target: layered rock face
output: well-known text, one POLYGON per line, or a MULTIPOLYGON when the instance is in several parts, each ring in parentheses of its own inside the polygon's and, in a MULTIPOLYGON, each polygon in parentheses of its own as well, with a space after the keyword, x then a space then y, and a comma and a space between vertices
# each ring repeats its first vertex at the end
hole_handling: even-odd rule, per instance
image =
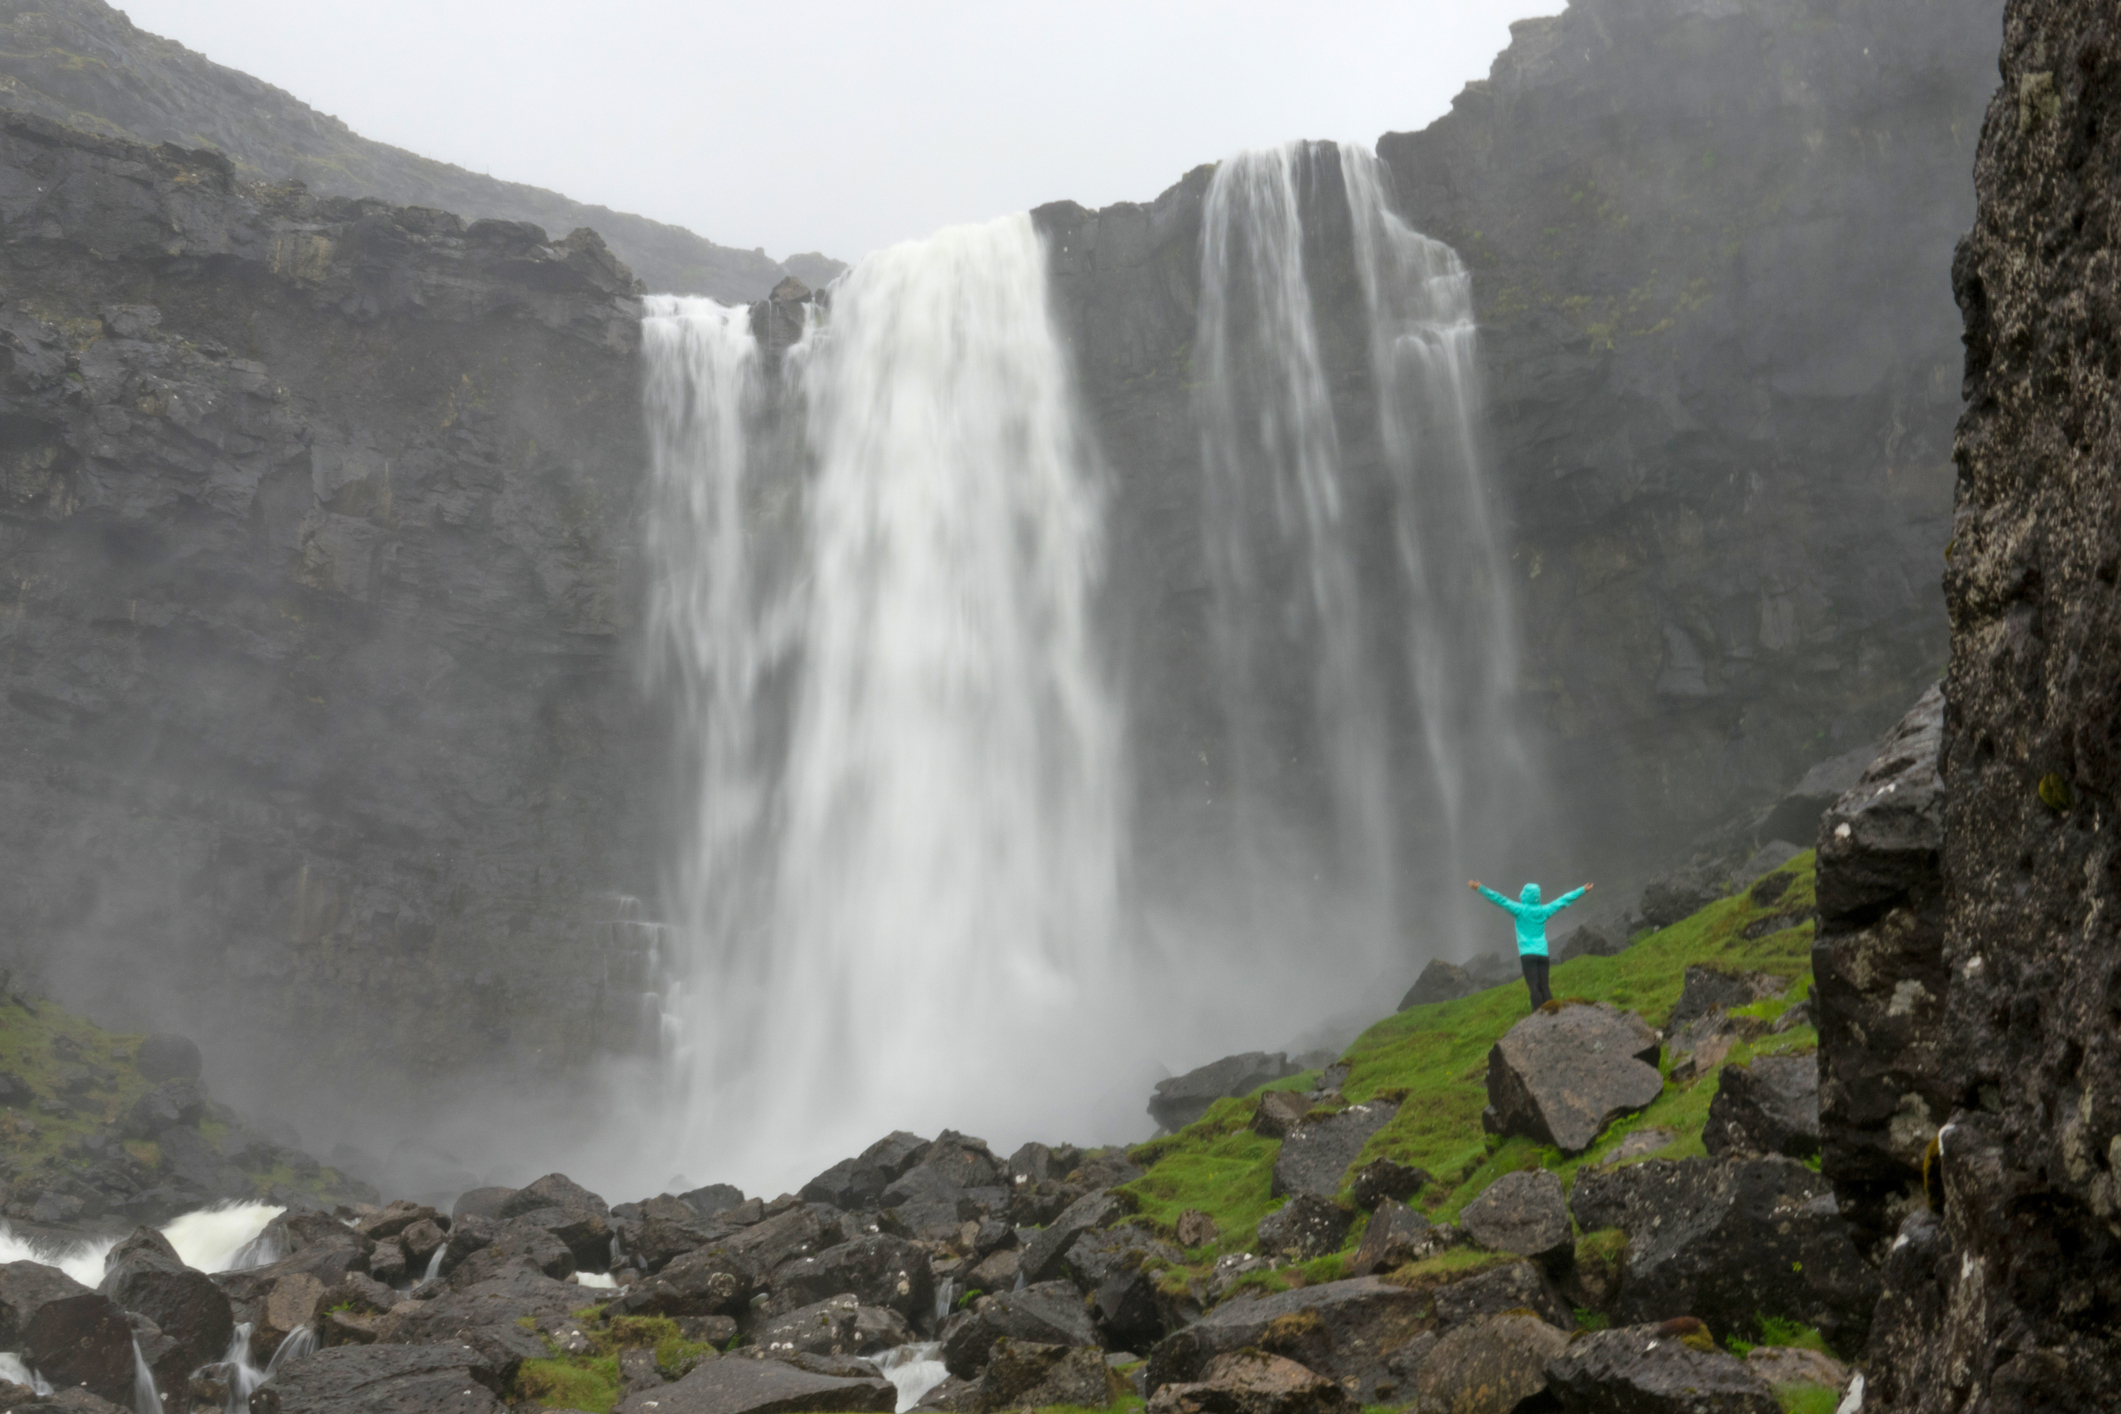
POLYGON ((13 114, 0 129, 0 698, 0 938, 18 974, 134 1025, 166 1017, 261 1085, 299 1088, 357 1049, 369 1078, 430 1075, 476 1057, 552 1066, 633 1042, 639 959, 597 921, 616 916, 609 890, 653 878, 639 784, 640 700, 625 650, 641 454, 635 280, 590 231, 553 242, 536 228, 239 184, 217 156, 100 139, 13 114))
POLYGON ((592 225, 654 291, 706 294, 729 302, 759 299, 791 269, 809 281, 837 271, 839 263, 817 255, 799 256, 786 268, 763 253, 720 246, 680 227, 569 200, 559 193, 485 176, 366 138, 286 92, 134 26, 125 13, 99 0, 3 0, 0 11, 0 105, 108 136, 217 149, 249 180, 302 180, 320 195, 369 197, 454 211, 467 216, 533 222, 557 233, 592 225))
MULTIPOLYGON (((1558 18, 1520 22, 1489 79, 1469 86, 1441 121, 1379 142, 1409 221, 1457 249, 1472 270, 1493 414, 1491 460, 1526 637, 1528 705, 1555 743, 1552 780, 1575 817, 1599 822, 1584 867, 1619 867, 1789 785, 1813 762, 1876 738, 1939 671, 1946 638, 1934 557, 1949 532, 1949 450, 1960 351, 1944 271, 1973 205, 1966 172, 1993 74, 1996 0, 1725 6, 1674 0, 1580 0, 1558 18)), ((1043 207, 1059 293, 1114 484, 1112 597, 1133 609, 1123 628, 1147 818, 1183 822, 1228 792, 1210 768, 1220 730, 1198 477, 1171 472, 1200 462, 1189 384, 1206 168, 1145 205, 1043 207)), ((1303 184, 1307 273, 1359 525, 1384 493, 1362 310, 1336 162, 1322 151, 1303 184)), ((1382 533, 1361 548, 1366 578, 1387 582, 1393 549, 1382 533)))
POLYGON ((1953 267, 1966 330, 1966 411, 1958 428, 1959 497, 1945 583, 1954 627, 1943 730, 1945 969, 1951 989, 1935 1042, 1951 1063, 1953 1109, 1929 1169, 1929 1207, 1908 1217, 1890 1255, 1870 1363, 1876 1374, 1866 1409, 2094 1409, 2121 1405, 2121 1203, 2115 1179, 2121 1164, 2121 949, 2113 921, 2121 867, 2112 814, 2121 785, 2121 637, 2115 633, 2121 540, 2115 469, 2121 458, 2113 411, 2121 349, 2115 270, 2121 239, 2114 173, 2121 168, 2121 27, 2111 6, 2082 0, 2014 0, 2007 13, 2000 89, 1988 111, 1977 170, 1980 214, 1953 267))

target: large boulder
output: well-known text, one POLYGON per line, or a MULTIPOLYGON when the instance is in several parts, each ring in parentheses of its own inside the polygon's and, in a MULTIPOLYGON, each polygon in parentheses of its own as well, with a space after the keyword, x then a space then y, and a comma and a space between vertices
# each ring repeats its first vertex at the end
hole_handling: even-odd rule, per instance
POLYGON ((977 1390, 973 1407, 980 1411, 1059 1406, 1102 1408, 1113 1405, 1124 1391, 1124 1384, 1107 1363, 1104 1352, 1094 1348, 1010 1340, 997 1341, 977 1390))
POLYGON ((322 1349, 291 1359, 251 1396, 251 1414, 425 1414, 447 1410, 452 1414, 501 1414, 505 1407, 496 1395, 501 1376, 471 1345, 452 1340, 441 1344, 413 1346, 343 1345, 322 1349))
POLYGON ((1745 1066, 1725 1066, 1721 1073, 1718 1092, 1711 1102, 1702 1138, 1711 1156, 1758 1154, 1778 1154, 1802 1160, 1817 1154, 1820 1143, 1818 1062, 1816 1054, 1762 1056, 1745 1066))
POLYGON ((1416 1409, 1447 1411, 1451 1414, 1510 1414, 1522 1400, 1531 1399, 1547 1387, 1546 1367, 1549 1360, 1568 1346, 1569 1338, 1546 1321, 1520 1312, 1479 1317, 1445 1331, 1421 1362, 1413 1382, 1416 1409))
POLYGON ((1199 1381, 1164 1385, 1154 1393, 1147 1408, 1154 1414, 1352 1414, 1355 1404, 1340 1385, 1294 1361, 1265 1352, 1247 1349, 1217 1356, 1210 1361, 1199 1381))
POLYGON ((896 1131, 866 1149, 856 1157, 840 1161, 802 1187, 798 1195, 806 1201, 826 1203, 849 1211, 876 1208, 886 1187, 912 1166, 929 1141, 905 1131, 896 1131))
POLYGON ((1673 1032, 1715 1010, 1747 1005, 1786 986, 1780 978, 1691 963, 1685 970, 1682 993, 1666 1022, 1666 1032, 1673 1032))
POLYGON ((1364 1276, 1388 1271, 1433 1255, 1450 1247, 1456 1235, 1435 1225, 1426 1216, 1400 1202, 1387 1198, 1379 1202, 1347 1267, 1350 1276, 1364 1276))
POLYGON ((23 1333, 42 1307, 52 1301, 87 1293, 89 1289, 58 1268, 32 1261, 16 1261, 0 1266, 0 1349, 21 1350, 23 1333))
POLYGON ((1369 1139, 1396 1116, 1398 1106, 1382 1100, 1351 1106, 1329 1117, 1304 1123, 1288 1134, 1274 1163, 1270 1190, 1273 1196, 1309 1193, 1329 1200, 1338 1194, 1349 1168, 1353 1166, 1369 1139))
POLYGON ((1353 1214, 1327 1197, 1300 1191, 1258 1223, 1257 1242, 1262 1252, 1299 1261, 1326 1255, 1340 1248, 1353 1221, 1353 1214))
POLYGON ((1070 1248, 1066 1263, 1076 1286, 1088 1296, 1093 1319, 1109 1345, 1119 1350, 1145 1349, 1194 1314, 1190 1302, 1165 1293, 1159 1284, 1155 1268, 1181 1264, 1185 1256, 1180 1250, 1131 1225, 1088 1232, 1070 1248))
POLYGON ((1759 1315, 1799 1319, 1818 1328, 1836 1350, 1851 1355, 1861 1352, 1879 1292, 1877 1273, 1859 1256, 1826 1179, 1792 1159, 1769 1157, 1725 1161, 1653 1159, 1608 1172, 1581 1173, 1571 1200, 1576 1221, 1587 1231, 1617 1226, 1629 1236, 1614 1317, 1632 1323, 1698 1316, 1718 1338, 1755 1338, 1759 1315))
POLYGON ((1560 1414, 1780 1414, 1781 1407, 1768 1385, 1735 1357, 1714 1347, 1702 1334, 1697 1323, 1679 1321, 1665 1326, 1649 1325, 1599 1331, 1577 1339, 1547 1362, 1547 1393, 1560 1414))
POLYGON ((1573 1235, 1567 1203, 1558 1175, 1542 1168, 1505 1174, 1493 1182, 1461 1210, 1459 1226, 1474 1244, 1492 1251, 1513 1253, 1550 1264, 1573 1252, 1573 1235))
POLYGON ((565 1316, 590 1303, 590 1294, 577 1284, 552 1279, 526 1267, 517 1267, 460 1290, 449 1291, 428 1301, 400 1303, 383 1322, 377 1338, 380 1343, 420 1344, 450 1340, 458 1329, 515 1324, 527 1317, 534 1323, 565 1316))
POLYGON ((152 1320, 162 1334, 178 1343, 196 1366, 221 1357, 226 1351, 235 1326, 229 1299, 210 1277, 184 1264, 162 1233, 144 1227, 114 1247, 106 1257, 105 1275, 100 1290, 125 1310, 152 1320))
POLYGON ((934 1280, 925 1250, 915 1242, 878 1232, 785 1262, 771 1270, 765 1314, 775 1315, 837 1295, 852 1295, 864 1305, 892 1309, 915 1324, 930 1318, 934 1302, 934 1280))
POLYGON ((748 1344, 777 1359, 795 1353, 838 1356, 858 1354, 861 1347, 858 1323, 861 1302, 852 1295, 841 1295, 764 1319, 750 1329, 748 1344))
POLYGON ((1476 988, 1463 967, 1441 959, 1431 959, 1400 1002, 1398 1010, 1403 1011, 1413 1006, 1431 1004, 1454 1000, 1471 994, 1476 988))
POLYGON ((1513 1026, 1490 1051, 1487 1075, 1488 1105, 1482 1121, 1490 1133, 1523 1135, 1572 1155, 1584 1152, 1615 1118, 1644 1109, 1662 1093, 1663 1080, 1655 1065, 1660 1046, 1655 1034, 1636 1013, 1623 1013, 1605 1003, 1544 1007, 1513 1026))
POLYGON ((1102 1227, 1129 1212, 1129 1204, 1111 1192, 1097 1192, 1085 1196, 1069 1206, 1057 1219, 1036 1234, 1025 1247, 1019 1270, 1026 1284, 1036 1284, 1065 1275, 1065 1254, 1085 1232, 1102 1227))
POLYGON ((459 1260, 456 1256, 460 1238, 471 1241, 472 1223, 459 1224, 449 1244, 449 1256, 444 1259, 443 1272, 452 1288, 460 1290, 492 1277, 504 1269, 525 1263, 556 1280, 572 1275, 579 1267, 573 1250, 552 1233, 534 1223, 517 1220, 500 1223, 459 1260))
POLYGON ((495 1217, 503 1221, 544 1208, 591 1212, 608 1219, 611 1210, 605 1200, 562 1174, 551 1173, 510 1194, 500 1205, 495 1217))
POLYGON ((1228 1301, 1155 1345, 1144 1372, 1144 1389, 1151 1394, 1165 1385, 1199 1382, 1215 1357, 1251 1347, 1286 1356, 1335 1381, 1360 1403, 1378 1403, 1380 1384, 1396 1388, 1401 1377, 1386 1366, 1385 1359, 1433 1322, 1430 1296, 1369 1276, 1309 1286, 1253 1299, 1228 1301))
POLYGON ((200 1050, 195 1042, 181 1035, 157 1033, 143 1039, 136 1055, 136 1067, 143 1078, 153 1082, 200 1079, 203 1064, 200 1050))
POLYGON ((1569 1303, 1556 1288, 1544 1268, 1528 1260, 1496 1265, 1436 1288, 1433 1295, 1435 1317, 1445 1329, 1482 1317, 1513 1312, 1531 1312, 1562 1331, 1574 1330, 1575 1320, 1569 1303))
POLYGON ((1229 1056, 1156 1084, 1147 1111, 1164 1130, 1175 1131, 1199 1119, 1217 1099, 1246 1095, 1261 1086, 1300 1072, 1304 1067, 1293 1064, 1285 1054, 1252 1052, 1229 1056))
POLYGON ((942 1360, 952 1375, 968 1379, 985 1368, 996 1342, 1004 1339, 1065 1346, 1096 1346, 1097 1336, 1079 1291, 1069 1282, 1047 1282, 980 1299, 973 1309, 948 1318, 939 1334, 942 1360))
POLYGON ((1414 1198, 1433 1181, 1433 1176, 1417 1166, 1405 1165, 1388 1158, 1377 1158, 1363 1165, 1350 1181, 1350 1197, 1359 1209, 1374 1210, 1385 1200, 1395 1200, 1404 1203, 1414 1198))
POLYGON ((56 1387, 83 1386, 98 1397, 130 1405, 134 1381, 133 1333, 120 1306, 101 1293, 84 1291, 43 1302, 22 1329, 21 1358, 56 1387))
POLYGON ((704 1361, 678 1381, 631 1392, 614 1407, 614 1414, 800 1414, 804 1412, 873 1411, 884 1414, 897 1408, 898 1389, 882 1377, 845 1378, 815 1373, 784 1361, 726 1358, 704 1361))

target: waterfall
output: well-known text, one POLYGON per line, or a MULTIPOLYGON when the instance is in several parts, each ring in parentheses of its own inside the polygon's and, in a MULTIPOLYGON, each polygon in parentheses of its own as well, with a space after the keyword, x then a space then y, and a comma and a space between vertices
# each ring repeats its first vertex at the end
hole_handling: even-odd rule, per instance
POLYGON ((660 507, 654 623, 694 729, 697 813, 673 890, 692 948, 689 1133, 724 1169, 762 1166, 796 1182, 890 1130, 1082 1125, 1102 1087, 1093 1040, 1110 1021, 1098 998, 1114 977, 1120 828, 1118 714, 1093 650, 1088 610, 1099 557, 1102 494, 1048 306, 1044 250, 1026 215, 945 232, 871 256, 833 287, 829 317, 768 372, 736 313, 696 301, 657 300, 647 323, 648 413, 660 507), (1050 1062, 1058 1049, 1091 1057, 1064 1071, 1050 1062), (760 511, 781 516, 776 534, 760 533, 760 511))
POLYGON ((1390 206, 1387 176, 1375 157, 1353 145, 1293 144, 1221 163, 1205 196, 1196 356, 1206 541, 1223 708, 1225 769, 1235 827, 1229 875, 1245 911, 1284 931, 1292 902, 1314 945, 1359 983, 1380 966, 1407 973, 1421 955, 1463 956, 1474 947, 1465 908, 1451 892, 1478 860, 1495 869, 1533 777, 1514 715, 1516 640, 1504 552, 1489 502, 1480 447, 1481 404, 1470 278, 1453 251, 1413 230, 1390 206), (1332 367, 1312 287, 1341 257, 1341 241, 1353 266, 1367 348, 1347 343, 1332 367), (1344 425, 1331 391, 1365 380, 1376 405, 1375 426, 1344 425))

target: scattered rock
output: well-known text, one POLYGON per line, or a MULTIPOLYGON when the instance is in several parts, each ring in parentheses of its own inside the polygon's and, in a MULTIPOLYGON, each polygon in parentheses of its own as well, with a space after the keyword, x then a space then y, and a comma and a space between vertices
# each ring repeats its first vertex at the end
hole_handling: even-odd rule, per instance
POLYGON ((1199 1119, 1216 1100, 1249 1094, 1261 1086, 1299 1072, 1284 1053, 1249 1053, 1229 1056, 1157 1084, 1147 1110, 1163 1129, 1174 1132, 1199 1119))
POLYGON ((1705 1320, 1718 1337, 1753 1338, 1757 1313, 1781 1314, 1815 1325, 1837 1351, 1861 1351, 1878 1293, 1878 1275, 1859 1255, 1825 1178, 1792 1159, 1771 1157, 1725 1161, 1653 1159, 1612 1171, 1594 1170, 1579 1175, 1572 1198, 1573 1215, 1585 1231, 1618 1226, 1630 1235, 1615 1316, 1622 1321, 1647 1321, 1689 1316, 1705 1320))
POLYGON ((57 1268, 32 1261, 17 1261, 0 1266, 0 1349, 21 1350, 24 1332, 44 1305, 52 1301, 89 1293, 88 1289, 57 1268))
POLYGON ((1625 950, 1629 940, 1625 930, 1617 927, 1606 927, 1594 924, 1584 924, 1574 929, 1559 942, 1552 955, 1555 965, 1583 956, 1614 956, 1625 950))
POLYGON ((1495 1266, 1434 1289, 1435 1316, 1446 1329, 1480 1317, 1526 1310, 1564 1331, 1575 1329, 1572 1309, 1539 1265, 1526 1260, 1495 1266))
POLYGON ((22 1328, 21 1358, 56 1387, 83 1386, 101 1398, 130 1405, 134 1379, 133 1334, 121 1308, 107 1296, 86 1291, 45 1301, 22 1328))
POLYGON ((1802 1160, 1818 1153, 1820 1142, 1817 1055, 1763 1055, 1746 1066, 1725 1066, 1716 1096, 1712 1099, 1703 1138, 1710 1155, 1778 1154, 1802 1160))
POLYGON ((1826 1354, 1808 1349, 1762 1345, 1753 1347, 1743 1358, 1748 1369, 1774 1390, 1806 1385, 1819 1386, 1838 1390, 1846 1384, 1850 1370, 1843 1363, 1826 1354))
POLYGON ((608 1219, 611 1210, 605 1200, 559 1173, 551 1173, 509 1195, 501 1204, 495 1217, 504 1221, 539 1209, 554 1208, 570 1211, 587 1211, 608 1219))
POLYGON ((1403 1011, 1413 1006, 1451 1001, 1471 994, 1476 988, 1463 967, 1440 959, 1433 959, 1425 967, 1411 988, 1402 998, 1398 1010, 1403 1011))
POLYGON ((462 1411, 466 1414, 498 1414, 505 1408, 494 1392, 500 1377, 468 1344, 452 1341, 443 1344, 412 1346, 343 1345, 318 1350, 290 1361, 251 1397, 252 1414, 366 1414, 370 1411, 462 1411))
POLYGON ((1258 1224, 1258 1242, 1263 1251, 1297 1260, 1306 1260, 1336 1251, 1342 1245, 1354 1216, 1329 1198, 1300 1191, 1258 1224))
POLYGON ((228 1298, 210 1277, 185 1265, 161 1233, 144 1227, 114 1247, 106 1258, 105 1277, 99 1289, 124 1311, 135 1312, 151 1320, 164 1335, 180 1344, 194 1366, 219 1358, 226 1352, 235 1325, 228 1298))
POLYGON ((860 1303, 853 1295, 840 1295, 770 1318, 749 1332, 749 1344, 775 1359, 798 1352, 822 1355, 857 1355, 860 1345, 857 1328, 860 1303))
POLYGON ((1250 1125, 1254 1132, 1268 1138, 1284 1139, 1303 1123, 1313 1103, 1308 1095, 1295 1091, 1270 1091, 1262 1095, 1250 1125))
POLYGON ((1754 1414, 1780 1414, 1780 1405, 1766 1383, 1735 1357, 1714 1347, 1695 1323, 1673 1322, 1673 1326, 1693 1326, 1691 1331, 1644 1325, 1594 1332, 1575 1340, 1547 1363, 1548 1392, 1563 1414, 1754 1414))
POLYGON ((1048 1282, 981 1299, 972 1310, 952 1316, 939 1332, 942 1359, 952 1374, 969 1379, 985 1367, 996 1341, 1005 1339, 1064 1346, 1096 1346, 1098 1338, 1077 1289, 1068 1282, 1048 1282))
POLYGON ((1433 1181, 1432 1175, 1418 1167, 1405 1165, 1388 1158, 1380 1158, 1363 1165, 1356 1173, 1350 1184, 1351 1199, 1359 1209, 1374 1210, 1385 1200, 1410 1201, 1433 1181))
POLYGON ((1148 1405, 1151 1414, 1349 1414, 1355 1407, 1343 1387, 1294 1361, 1258 1350, 1241 1350, 1212 1359, 1197 1382, 1167 1384, 1155 1391, 1148 1405))
POLYGON ((1287 1136, 1274 1163, 1270 1189, 1271 1195, 1310 1194, 1329 1199, 1336 1197, 1349 1168, 1353 1165, 1370 1138, 1398 1113, 1396 1104, 1373 1101, 1349 1107, 1330 1117, 1302 1124, 1287 1136))
POLYGON ((1546 1321, 1522 1313, 1478 1317, 1445 1332, 1420 1364, 1413 1383, 1417 1409, 1446 1411, 1450 1414, 1507 1414, 1547 1387, 1546 1367, 1549 1360, 1568 1346, 1568 1337, 1546 1321))
POLYGON ((489 1186, 469 1189, 458 1196, 452 1206, 451 1215, 453 1223, 468 1218, 498 1219, 502 1207, 517 1190, 505 1187, 489 1186))
POLYGON ((934 1279, 924 1250, 917 1243, 879 1232, 826 1248, 813 1255, 796 1258, 774 1268, 769 1277, 770 1294, 763 1310, 773 1315, 841 1294, 850 1294, 866 1306, 892 1309, 909 1321, 919 1321, 934 1309, 934 1279))
POLYGON ((1213 1219, 1199 1210, 1187 1209, 1180 1214, 1175 1224, 1175 1235, 1180 1246, 1186 1248, 1197 1248, 1210 1245, 1220 1239, 1220 1229, 1213 1219))
POLYGON ((1065 1253, 1083 1233, 1126 1215, 1128 1204, 1110 1192, 1098 1192, 1087 1195, 1074 1203, 1052 1223, 1037 1234, 1024 1249, 1020 1270, 1026 1284, 1037 1284, 1064 1275, 1065 1253))
POLYGON ((1667 1032, 1674 1032, 1716 1008, 1729 1008, 1748 1005, 1767 996, 1780 995, 1788 986, 1784 979, 1769 974, 1736 972, 1692 963, 1685 970, 1682 994, 1667 1021, 1667 1032))
POLYGON ((1450 1233, 1432 1223, 1422 1214, 1393 1199, 1387 1198, 1378 1203, 1348 1268, 1350 1276, 1364 1276, 1388 1271, 1435 1254, 1450 1245, 1450 1233))
POLYGON ((1552 1265, 1572 1254, 1574 1241, 1566 1199, 1558 1176, 1544 1168, 1504 1174, 1462 1209, 1458 1225, 1473 1243, 1490 1251, 1507 1252, 1552 1265))
POLYGON ((1652 929, 1661 929, 1679 922, 1715 902, 1722 895, 1717 880, 1711 877, 1708 871, 1689 868, 1653 881, 1644 888, 1638 907, 1645 924, 1652 929))
POLYGON ((152 1082, 175 1080, 199 1080, 204 1065, 199 1047, 188 1038, 180 1035, 158 1033, 150 1035, 143 1040, 136 1055, 135 1065, 142 1077, 152 1082))
POLYGON ((1291 1358, 1337 1383, 1359 1403, 1377 1403, 1380 1383, 1397 1389, 1401 1376, 1387 1368, 1384 1357, 1430 1324, 1431 1297, 1373 1277, 1362 1277, 1305 1287, 1257 1298, 1226 1302, 1158 1343, 1149 1354, 1143 1386, 1151 1395, 1165 1385, 1199 1382, 1215 1357, 1252 1347, 1291 1358))
POLYGON ((1663 1080, 1655 1065, 1660 1047, 1655 1035, 1636 1013, 1621 1013, 1607 1003, 1542 1008, 1511 1028, 1490 1052, 1487 1076, 1488 1106, 1482 1120, 1490 1133, 1523 1135, 1561 1148, 1565 1154, 1582 1154, 1614 1118, 1646 1108, 1662 1092, 1663 1080))
POLYGON ((905 1131, 897 1131, 876 1142, 854 1158, 842 1160, 803 1186, 799 1194, 805 1201, 828 1203, 849 1211, 875 1209, 886 1188, 914 1165, 917 1157, 930 1141, 905 1131))
POLYGON ((1106 1363, 1103 1352, 1093 1348, 1004 1339, 997 1341, 979 1385, 975 1407, 983 1412, 1017 1407, 1036 1408, 1058 1405, 1103 1408, 1115 1403, 1126 1387, 1106 1363))

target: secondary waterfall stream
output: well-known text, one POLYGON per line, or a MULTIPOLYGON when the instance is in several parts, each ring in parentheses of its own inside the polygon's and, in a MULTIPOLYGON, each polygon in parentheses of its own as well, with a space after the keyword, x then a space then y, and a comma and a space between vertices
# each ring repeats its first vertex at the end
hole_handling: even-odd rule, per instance
MULTIPOLYGON (((652 299, 644 332, 653 459, 656 677, 686 728, 690 814, 665 894, 688 962, 662 997, 676 1112, 673 1163, 797 1182, 893 1128, 1107 1140, 1143 1102, 1158 1059, 1198 1064, 1186 1048, 1281 1046, 1271 1017, 1361 988, 1408 955, 1407 916, 1437 907, 1481 843, 1501 838, 1529 768, 1512 723, 1515 647, 1505 564, 1483 486, 1471 283, 1456 256, 1397 217, 1375 158, 1350 148, 1294 146, 1223 162, 1205 195, 1194 377, 1212 627, 1234 796, 1220 842, 1237 907, 1313 929, 1255 923, 1244 939, 1201 928, 1178 947, 1132 918, 1125 735, 1131 709, 1100 637, 1100 572, 1109 499, 1050 303, 1045 249, 1029 216, 951 230, 874 255, 836 282, 795 345, 762 352, 746 311, 671 296, 652 299), (1368 336, 1357 359, 1375 402, 1375 425, 1347 426, 1307 267, 1307 211, 1336 172, 1368 336), (1242 958, 1254 994, 1243 1006, 1219 1007, 1182 979, 1242 958)), ((1418 939, 1421 954, 1465 951, 1448 921, 1418 939)))

